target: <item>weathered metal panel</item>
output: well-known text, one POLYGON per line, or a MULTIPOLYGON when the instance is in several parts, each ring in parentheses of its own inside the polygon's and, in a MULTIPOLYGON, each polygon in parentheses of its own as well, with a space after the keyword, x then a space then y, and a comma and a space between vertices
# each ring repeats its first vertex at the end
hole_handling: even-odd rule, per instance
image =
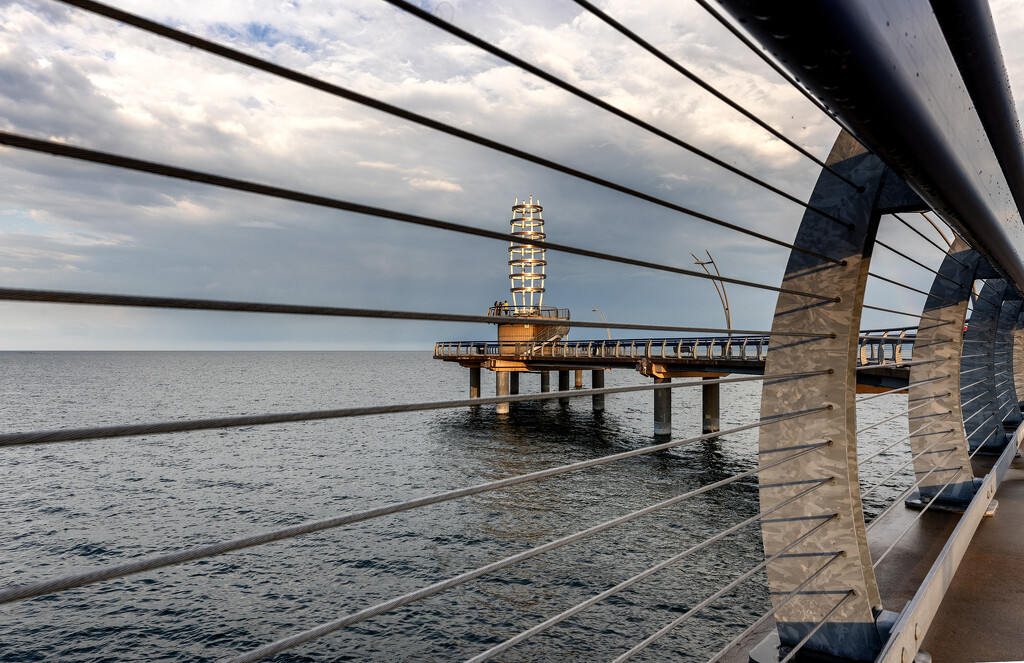
POLYGON ((871 660, 882 646, 875 627, 873 610, 881 606, 866 539, 856 459, 856 364, 862 299, 868 271, 869 251, 878 223, 876 204, 887 168, 844 131, 837 140, 828 161, 838 171, 864 187, 860 192, 823 170, 812 195, 810 203, 849 222, 850 229, 810 211, 806 212, 794 243, 846 261, 843 265, 830 264, 802 253, 791 253, 784 280, 785 287, 838 296, 839 302, 810 301, 805 297, 783 294, 778 299, 772 330, 834 332, 835 338, 806 338, 778 337, 767 357, 761 407, 763 419, 828 405, 833 409, 820 415, 767 424, 760 431, 760 460, 766 466, 799 445, 831 440, 831 444, 793 462, 764 468, 759 475, 761 508, 767 511, 806 488, 808 481, 835 478, 816 492, 814 499, 794 502, 762 523, 765 553, 772 556, 809 529, 810 518, 838 512, 839 517, 787 554, 766 567, 771 593, 776 600, 795 589, 820 567, 824 555, 842 550, 845 554, 775 614, 781 643, 792 646, 809 633, 851 588, 856 591, 829 622, 810 638, 806 648, 853 660, 871 660), (833 373, 794 380, 771 380, 771 376, 795 370, 832 369, 833 373))
POLYGON ((1022 310, 1018 317, 1014 333, 1012 363, 1014 374, 1015 392, 1019 400, 1024 394, 1024 310, 1022 310))
POLYGON ((1021 298, 1007 287, 1006 293, 1007 299, 1003 301, 1000 313, 997 336, 994 350, 996 407, 998 411, 997 417, 1005 426, 1016 428, 1021 420, 1012 362, 1015 331, 1021 310, 1021 298))
POLYGON ((915 362, 910 368, 908 403, 910 407, 925 404, 908 415, 911 449, 915 458, 914 467, 917 476, 925 478, 919 487, 920 497, 930 501, 941 489, 940 500, 945 503, 967 503, 974 495, 973 475, 961 416, 960 381, 960 366, 964 335, 963 329, 976 265, 981 256, 958 237, 939 268, 924 306, 915 341, 913 357, 915 362), (957 483, 944 487, 955 468, 961 468, 957 483))
POLYGON ((1003 430, 997 401, 995 355, 999 320, 1006 283, 1001 279, 990 279, 985 282, 974 305, 973 313, 965 332, 961 368, 961 398, 965 432, 971 450, 981 446, 997 451, 1003 447, 1006 437, 1003 430))

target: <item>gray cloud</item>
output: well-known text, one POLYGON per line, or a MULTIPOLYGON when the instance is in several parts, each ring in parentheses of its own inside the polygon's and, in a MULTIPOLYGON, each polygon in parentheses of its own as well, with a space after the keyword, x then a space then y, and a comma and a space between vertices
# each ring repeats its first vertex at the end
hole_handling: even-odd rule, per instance
MULTIPOLYGON (((91 16, 41 1, 0 6, 0 119, 6 129, 86 146, 504 231, 514 197, 540 196, 551 240, 683 266, 693 263, 688 253, 711 248, 724 273, 773 285, 781 279, 786 250, 438 134, 91 16)), ((0 272, 7 285, 478 313, 509 294, 505 244, 5 149, 0 162, 6 197, 0 207, 0 272)), ((251 3, 243 17, 232 4, 145 1, 128 9, 625 184, 783 239, 793 237, 802 210, 490 57, 381 2, 251 3)), ((450 3, 454 22, 803 198, 814 184, 815 167, 568 3, 450 3)), ((341 321, 4 305, 0 333, 2 347, 428 347, 437 338, 494 336, 490 327, 341 321)), ((613 0, 604 7, 820 156, 826 155, 837 129, 694 5, 663 1, 649 5, 613 0)), ((597 320, 590 307, 600 305, 611 320, 721 326, 721 314, 711 283, 551 253, 546 302, 572 308, 576 318, 597 320)), ((771 293, 730 286, 736 326, 766 328, 775 302, 771 293)), ((995 3, 1011 76, 1019 76, 1021 13, 1010 3, 995 3)), ((879 252, 876 265, 927 287, 927 274, 879 252)), ((883 224, 883 230, 919 259, 937 265, 935 251, 883 224)), ((920 307, 907 293, 873 285, 870 295, 881 305, 920 307)), ((906 324, 903 318, 871 316, 868 325, 906 324)))

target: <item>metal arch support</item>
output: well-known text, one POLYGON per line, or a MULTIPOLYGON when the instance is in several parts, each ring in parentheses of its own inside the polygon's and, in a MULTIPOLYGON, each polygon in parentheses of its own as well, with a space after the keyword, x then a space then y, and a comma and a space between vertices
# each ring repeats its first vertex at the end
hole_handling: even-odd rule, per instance
POLYGON ((995 369, 997 417, 1008 431, 1014 431, 1022 420, 1018 404, 1018 392, 1016 388, 1014 369, 1012 360, 1016 328, 1022 307, 1021 296, 1010 287, 1004 290, 1004 299, 1000 313, 995 342, 994 359, 995 369))
MULTIPOLYGON (((1013 338, 1012 360, 1013 378, 1015 389, 1015 393, 1019 400, 1024 393, 1024 306, 1018 317, 1014 331, 1013 338)), ((1021 404, 1018 400, 1018 406, 1021 404)))
POLYGON ((870 253, 886 191, 903 193, 901 186, 885 187, 888 169, 845 131, 840 134, 826 163, 862 187, 856 191, 825 170, 820 175, 811 197, 811 205, 836 215, 852 225, 849 229, 809 211, 804 216, 794 244, 846 260, 844 265, 829 264, 801 253, 790 253, 784 285, 840 297, 838 302, 815 301, 783 293, 778 299, 772 331, 812 330, 834 332, 835 338, 779 340, 767 355, 761 407, 764 420, 801 410, 831 406, 823 415, 765 425, 760 431, 759 458, 764 467, 787 449, 826 440, 832 443, 807 455, 802 463, 765 467, 759 475, 761 510, 771 509, 797 493, 810 481, 833 478, 812 500, 797 501, 761 524, 766 555, 773 555, 809 529, 809 519, 835 513, 840 516, 789 553, 768 565, 767 576, 773 600, 778 601, 810 577, 820 565, 820 554, 841 551, 845 554, 775 613, 780 644, 792 647, 813 630, 843 594, 852 589, 856 592, 829 621, 811 636, 804 649, 854 661, 872 660, 883 645, 874 620, 881 603, 868 549, 861 501, 856 454, 856 364, 861 311, 870 253), (831 373, 798 380, 772 380, 772 376, 793 371, 796 366, 803 370, 831 369, 831 373))
MULTIPOLYGON (((910 366, 908 405, 916 409, 907 416, 916 477, 925 477, 918 489, 907 501, 907 506, 920 507, 930 502, 938 495, 936 503, 963 508, 973 497, 976 490, 961 413, 960 366, 964 343, 963 329, 976 268, 981 256, 957 236, 939 268, 924 306, 914 345, 914 364, 910 366), (958 483, 947 485, 951 471, 961 470, 957 477, 958 483)), ((974 382, 980 379, 968 373, 964 378, 974 382)))
POLYGON ((986 451, 999 452, 1007 443, 996 401, 998 391, 995 362, 995 348, 1001 309, 1007 284, 1003 279, 988 279, 985 283, 974 305, 973 313, 964 334, 964 349, 961 362, 961 402, 965 433, 972 451, 984 446, 986 451))

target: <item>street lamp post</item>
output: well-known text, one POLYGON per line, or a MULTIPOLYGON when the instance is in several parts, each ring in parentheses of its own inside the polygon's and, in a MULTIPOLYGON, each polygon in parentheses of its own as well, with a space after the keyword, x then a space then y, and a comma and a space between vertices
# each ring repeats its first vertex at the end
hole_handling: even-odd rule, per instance
MULTIPOLYGON (((603 312, 600 307, 592 307, 592 311, 596 312, 600 317, 602 321, 606 324, 608 322, 603 312)), ((610 328, 606 328, 606 332, 609 340, 611 340, 610 328)))
MULTIPOLYGON (((720 298, 723 308, 726 322, 726 326, 731 337, 731 316, 727 294, 724 282, 713 278, 713 284, 720 298)), ((697 258, 696 254, 690 253, 695 260, 695 264, 701 266, 709 276, 722 276, 710 252, 706 250, 708 260, 704 261, 697 258), (707 265, 711 265, 716 272, 712 275, 707 265)))

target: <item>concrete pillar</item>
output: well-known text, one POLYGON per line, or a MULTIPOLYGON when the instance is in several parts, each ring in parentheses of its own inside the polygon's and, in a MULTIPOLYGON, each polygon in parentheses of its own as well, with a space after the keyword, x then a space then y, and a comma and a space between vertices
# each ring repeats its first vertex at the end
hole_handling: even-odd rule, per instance
MULTIPOLYGON (((592 388, 597 389, 604 387, 604 379, 605 375, 603 370, 592 370, 592 388)), ((596 412, 604 411, 605 407, 605 395, 593 395, 593 410, 596 412)))
POLYGON ((510 388, 510 394, 514 395, 519 393, 519 382, 520 374, 517 372, 509 372, 510 388))
POLYGON ((583 370, 578 368, 575 372, 575 388, 579 389, 583 387, 583 370))
MULTIPOLYGON (((716 383, 714 384, 706 384, 702 386, 702 409, 703 413, 702 424, 702 433, 711 433, 720 431, 720 384, 716 383)), ((706 380, 715 378, 703 378, 706 380)))
MULTIPOLYGON (((559 391, 569 391, 569 370, 561 370, 557 372, 559 378, 558 387, 559 391)), ((560 398, 559 401, 561 405, 569 405, 569 398, 560 398)))
MULTIPOLYGON (((510 373, 506 371, 495 371, 496 383, 496 396, 508 396, 510 387, 510 373)), ((509 403, 496 403, 496 414, 507 414, 509 411, 509 403)))
POLYGON ((541 377, 540 382, 541 388, 541 392, 544 393, 550 392, 550 375, 548 371, 542 371, 540 374, 541 377))
MULTIPOLYGON (((481 370, 480 366, 470 367, 469 399, 473 399, 480 398, 480 390, 481 370)), ((478 406, 474 406, 473 409, 476 410, 478 406)))
MULTIPOLYGON (((671 390, 666 388, 654 390, 654 434, 657 436, 670 436, 672 427, 671 422, 671 390)), ((663 384, 671 382, 671 378, 654 378, 655 384, 663 384)))

